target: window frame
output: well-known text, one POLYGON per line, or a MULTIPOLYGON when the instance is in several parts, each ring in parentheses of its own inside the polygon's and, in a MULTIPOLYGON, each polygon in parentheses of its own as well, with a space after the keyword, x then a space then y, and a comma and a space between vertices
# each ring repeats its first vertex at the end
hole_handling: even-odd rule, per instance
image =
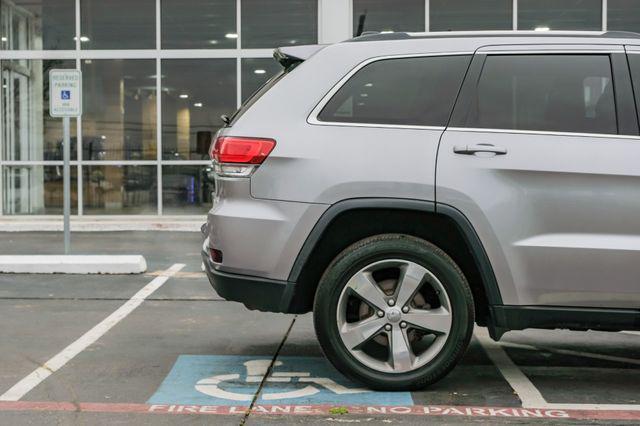
POLYGON ((628 58, 633 55, 640 57, 640 45, 627 45, 625 46, 627 62, 629 70, 632 88, 632 93, 635 99, 636 115, 638 122, 640 128, 640 81, 635 81, 631 72, 631 65, 628 61, 628 58))
POLYGON ((630 97, 631 78, 628 66, 622 64, 620 60, 625 57, 625 48, 621 45, 595 45, 591 46, 579 45, 574 46, 544 45, 534 46, 530 45, 510 46, 491 45, 479 48, 474 56, 468 73, 455 106, 448 129, 459 131, 545 135, 629 138, 638 139, 640 135, 638 128, 639 124, 635 116, 635 107, 632 92, 630 97), (522 129, 488 128, 480 128, 466 125, 470 109, 478 94, 478 86, 484 67, 486 59, 490 56, 506 56, 524 55, 579 55, 608 56, 610 61, 612 81, 613 85, 617 127, 617 133, 599 133, 522 129), (630 117, 630 107, 634 113, 634 118, 630 117))
MULTIPOLYGON (((453 51, 451 52, 423 53, 417 54, 388 55, 373 57, 359 63, 338 81, 321 99, 312 110, 307 119, 307 123, 312 125, 335 126, 358 127, 381 128, 412 129, 445 130, 446 126, 402 125, 398 124, 370 123, 323 121, 318 118, 318 117, 326 105, 341 88, 358 72, 363 68, 373 63, 385 60, 396 59, 434 57, 461 56, 469 56, 473 58, 474 51, 453 51)), ((461 86, 464 84, 464 77, 461 86)), ((452 110, 455 109, 455 102, 452 110)))

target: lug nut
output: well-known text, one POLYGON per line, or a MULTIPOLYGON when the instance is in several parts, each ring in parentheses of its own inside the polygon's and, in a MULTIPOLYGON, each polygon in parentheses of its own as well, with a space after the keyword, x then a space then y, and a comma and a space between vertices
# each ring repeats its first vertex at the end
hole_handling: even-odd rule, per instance
POLYGON ((384 317, 384 312, 382 311, 378 311, 377 314, 377 316, 381 318, 384 317))
POLYGON ((402 328, 406 328, 407 327, 407 323, 403 321, 400 323, 400 327, 402 328))
POLYGON ((390 306, 394 306, 395 304, 395 300, 393 299, 389 299, 388 301, 388 305, 390 306))
POLYGON ((402 309, 403 314, 404 313, 408 313, 409 312, 409 308, 408 306, 404 306, 402 309))
POLYGON ((392 327, 390 324, 386 324, 384 328, 385 328, 386 331, 391 331, 392 327))

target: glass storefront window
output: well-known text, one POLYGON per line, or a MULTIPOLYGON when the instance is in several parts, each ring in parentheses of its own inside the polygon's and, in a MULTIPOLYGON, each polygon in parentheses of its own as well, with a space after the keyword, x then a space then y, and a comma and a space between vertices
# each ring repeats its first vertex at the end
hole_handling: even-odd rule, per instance
POLYGON ((242 34, 241 44, 243 48, 271 48, 281 46, 301 44, 317 44, 318 12, 318 0, 241 0, 242 34))
POLYGON ((241 64, 242 64, 241 89, 243 102, 272 77, 281 71, 282 71, 282 67, 278 62, 271 58, 243 58, 241 64))
MULTIPOLYGON (((49 114, 49 70, 56 68, 75 68, 75 61, 69 60, 12 60, 0 62, 2 86, 0 100, 1 119, 0 132, 2 155, 3 160, 18 161, 62 160, 62 118, 51 118, 49 114)), ((71 160, 76 159, 76 132, 75 119, 71 119, 71 160)))
POLYGON ((222 126, 221 114, 231 115, 236 108, 236 59, 231 59, 162 60, 162 120, 163 160, 207 160, 209 145, 214 133, 222 126))
POLYGON ((592 30, 596 31, 602 29, 602 0, 519 0, 518 7, 518 30, 592 30))
POLYGON ((353 35, 356 36, 365 31, 393 31, 420 32, 425 30, 425 0, 353 0, 353 35))
POLYGON ((81 0, 80 6, 81 12, 81 48, 86 49, 154 49, 156 45, 155 19, 156 4, 155 0, 81 0))
POLYGON ((83 80, 83 115, 82 120, 83 160, 155 160, 157 156, 156 151, 157 129, 155 60, 82 60, 83 80))
POLYGON ((510 30, 513 26, 513 0, 430 0, 430 31, 462 31, 485 30, 510 30))
POLYGON ((75 50, 75 0, 0 0, 0 50, 75 50))
POLYGON ((236 10, 236 0, 161 0, 162 11, 161 15, 162 23, 162 48, 171 49, 236 49, 237 39, 236 10))
MULTIPOLYGON (((3 205, 3 215, 28 215, 63 214, 63 166, 44 166, 22 165, 20 166, 3 166, 2 171, 3 183, 2 187, 3 205)), ((77 167, 71 165, 71 214, 77 214, 77 182, 76 175, 77 167)))
POLYGON ((165 165, 162 170, 163 176, 162 180, 163 196, 163 210, 164 214, 193 215, 197 215, 205 213, 211 208, 212 202, 212 193, 214 189, 214 185, 212 173, 212 167, 204 165, 184 166, 165 165))
POLYGON ((83 213, 88 215, 95 214, 142 214, 153 215, 157 214, 157 171, 156 166, 140 165, 123 165, 121 166, 83 166, 83 213))
POLYGON ((608 0, 608 11, 607 15, 608 21, 607 28, 611 31, 627 31, 640 32, 640 1, 636 0, 608 0))

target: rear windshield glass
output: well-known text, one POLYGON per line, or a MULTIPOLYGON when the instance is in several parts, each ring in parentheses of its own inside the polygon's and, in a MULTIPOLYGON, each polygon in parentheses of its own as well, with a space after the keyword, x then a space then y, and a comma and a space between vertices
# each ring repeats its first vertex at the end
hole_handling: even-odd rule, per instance
POLYGON ((239 117, 247 110, 261 97, 289 72, 291 68, 288 70, 283 70, 268 80, 247 98, 247 99, 235 112, 231 117, 230 120, 229 126, 236 122, 239 117))

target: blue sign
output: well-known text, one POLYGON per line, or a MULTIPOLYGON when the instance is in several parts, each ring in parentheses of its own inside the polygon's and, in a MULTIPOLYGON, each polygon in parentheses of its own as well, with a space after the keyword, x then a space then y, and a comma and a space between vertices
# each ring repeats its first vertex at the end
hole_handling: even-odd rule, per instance
MULTIPOLYGON (((149 399, 148 404, 216 405, 221 406, 249 406, 272 360, 271 357, 258 356, 196 355, 180 355, 170 372, 154 395, 149 399)), ((359 386, 349 381, 332 367, 324 358, 310 357, 279 357, 263 388, 257 403, 263 405, 313 405, 328 404, 344 406, 353 405, 414 405, 410 392, 376 392, 359 386)))
POLYGON ((71 98, 71 92, 68 90, 62 90, 61 93, 61 99, 64 100, 70 100, 71 98))

